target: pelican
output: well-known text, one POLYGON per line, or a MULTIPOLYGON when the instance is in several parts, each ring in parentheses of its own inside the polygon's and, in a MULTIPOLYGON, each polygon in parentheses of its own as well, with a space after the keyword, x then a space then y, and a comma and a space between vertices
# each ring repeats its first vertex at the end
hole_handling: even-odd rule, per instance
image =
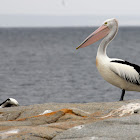
POLYGON ((101 27, 100 27, 85 39, 76 49, 83 48, 92 44, 103 38, 103 39, 100 44, 97 52, 96 61, 96 65, 98 70, 100 74, 106 81, 122 90, 122 95, 121 93, 120 101, 122 101, 124 99, 125 91, 136 91, 140 92, 140 66, 136 65, 124 60, 115 58, 109 58, 106 53, 106 50, 108 45, 115 37, 118 31, 118 21, 114 18, 113 18, 105 21, 101 27))
POLYGON ((7 99, 3 102, 0 104, 0 108, 10 107, 19 106, 19 103, 17 102, 18 101, 13 98, 9 98, 7 99))

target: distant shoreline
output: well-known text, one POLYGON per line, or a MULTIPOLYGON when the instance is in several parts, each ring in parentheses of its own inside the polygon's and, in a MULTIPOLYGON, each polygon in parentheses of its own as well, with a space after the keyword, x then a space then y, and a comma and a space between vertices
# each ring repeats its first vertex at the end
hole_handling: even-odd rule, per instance
POLYGON ((45 28, 43 27, 78 27, 87 27, 100 26, 103 21, 109 18, 111 18, 113 17, 117 19, 119 23, 119 26, 140 26, 140 23, 139 16, 128 16, 122 15, 124 16, 108 15, 104 15, 100 16, 94 15, 73 15, 75 16, 69 15, 62 16, 48 15, 4 15, 0 14, 0 27, 5 28, 14 27, 18 28, 19 27, 30 28, 30 27, 34 28, 39 27, 45 28))
MULTIPOLYGON (((16 26, 11 27, 13 26, 9 27, 11 26, 7 27, 0 26, 0 29, 48 29, 46 28, 50 29, 53 28, 54 29, 58 29, 56 28, 60 29, 63 28, 61 29, 68 28, 80 28, 78 29, 83 28, 96 28, 100 26, 54 26, 56 27, 50 26, 37 26, 33 27, 29 26, 25 27, 27 26, 24 27, 24 26, 19 27, 21 26, 14 27, 16 26)), ((127 25, 128 26, 121 25, 123 26, 119 26, 119 28, 140 28, 140 24, 139 26, 127 25)))

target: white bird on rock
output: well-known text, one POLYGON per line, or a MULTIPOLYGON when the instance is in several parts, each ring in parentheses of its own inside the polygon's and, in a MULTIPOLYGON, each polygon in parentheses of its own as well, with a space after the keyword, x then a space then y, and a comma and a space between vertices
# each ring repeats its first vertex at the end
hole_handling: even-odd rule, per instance
POLYGON ((0 108, 10 107, 19 106, 19 103, 17 102, 18 101, 13 98, 9 98, 0 104, 0 108))
POLYGON ((109 19, 105 21, 101 27, 100 27, 90 35, 82 42, 80 46, 75 49, 77 49, 85 47, 90 45, 94 43, 103 38, 104 38, 101 42, 99 46, 96 58, 96 65, 99 72, 104 79, 111 84, 122 89, 122 92, 120 100, 121 101, 123 100, 125 92, 125 90, 130 91, 136 91, 140 92, 140 66, 131 63, 121 59, 113 58, 109 58, 106 53, 106 49, 109 43, 113 40, 117 33, 118 29, 118 22, 117 20, 113 18, 114 19, 109 19))

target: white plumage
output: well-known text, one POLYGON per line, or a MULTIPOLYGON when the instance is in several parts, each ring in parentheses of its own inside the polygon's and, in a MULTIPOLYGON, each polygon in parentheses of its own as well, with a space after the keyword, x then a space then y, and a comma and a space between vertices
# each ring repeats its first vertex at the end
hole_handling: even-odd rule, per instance
POLYGON ((113 19, 106 20, 102 26, 100 27, 84 40, 81 44, 77 49, 85 47, 94 43, 103 38, 104 38, 101 42, 99 46, 96 58, 96 65, 99 72, 104 79, 111 84, 118 87, 122 89, 122 94, 120 100, 124 100, 123 99, 125 92, 125 90, 132 91, 139 91, 140 93, 140 68, 138 65, 130 63, 121 59, 111 58, 108 57, 106 53, 106 49, 109 43, 113 40, 117 33, 118 29, 118 22, 117 20, 113 18, 113 19))
POLYGON ((17 102, 18 101, 13 98, 9 98, 0 104, 0 108, 10 107, 19 106, 19 103, 17 102))

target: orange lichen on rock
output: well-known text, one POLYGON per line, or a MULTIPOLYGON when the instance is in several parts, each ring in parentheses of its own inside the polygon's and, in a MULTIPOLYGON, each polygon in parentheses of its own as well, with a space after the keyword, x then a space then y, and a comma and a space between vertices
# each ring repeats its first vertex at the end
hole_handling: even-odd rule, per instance
MULTIPOLYGON (((75 112, 74 113, 72 109, 62 109, 60 110, 49 113, 41 115, 33 116, 25 118, 18 119, 15 121, 25 121, 27 119, 40 117, 47 116, 49 117, 54 115, 59 112, 60 112, 63 114, 59 116, 65 116, 63 115, 68 114, 75 115, 79 116, 81 115, 77 115, 75 112)), ((81 116, 82 117, 87 117, 85 116, 81 116)))

